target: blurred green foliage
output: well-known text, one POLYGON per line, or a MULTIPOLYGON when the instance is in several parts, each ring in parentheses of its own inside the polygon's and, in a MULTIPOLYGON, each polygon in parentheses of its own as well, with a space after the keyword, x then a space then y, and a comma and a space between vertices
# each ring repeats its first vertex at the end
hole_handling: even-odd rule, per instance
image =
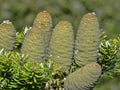
POLYGON ((23 27, 27 26, 25 25, 31 26, 34 19, 38 12, 43 11, 41 10, 46 10, 51 13, 54 18, 54 24, 55 24, 60 20, 67 20, 71 21, 76 28, 74 29, 76 30, 79 24, 81 18, 85 13, 92 12, 96 12, 97 15, 100 23, 101 28, 102 28, 108 32, 108 36, 110 37, 114 37, 120 33, 120 29, 119 24, 120 20, 119 15, 120 17, 119 5, 120 7, 120 1, 118 0, 111 0, 107 1, 103 0, 93 0, 89 1, 85 0, 0 0, 0 22, 2 22, 2 20, 7 19, 11 20, 15 26, 17 30, 17 31, 21 31, 23 27))

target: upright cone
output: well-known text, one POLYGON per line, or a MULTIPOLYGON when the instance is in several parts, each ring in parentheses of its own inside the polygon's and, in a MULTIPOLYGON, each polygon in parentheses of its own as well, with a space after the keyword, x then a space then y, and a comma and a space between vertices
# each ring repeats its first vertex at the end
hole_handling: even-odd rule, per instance
POLYGON ((38 14, 35 19, 34 22, 33 26, 37 27, 41 32, 40 36, 43 37, 44 41, 41 43, 44 43, 44 48, 45 56, 46 60, 49 54, 49 45, 52 32, 52 19, 50 14, 46 11, 43 11, 39 13, 38 14))
POLYGON ((27 54, 29 55, 29 59, 32 60, 40 62, 42 62, 48 58, 49 46, 51 36, 52 30, 51 32, 52 24, 52 19, 50 15, 47 11, 42 11, 44 12, 40 12, 36 17, 34 21, 33 27, 32 28, 27 34, 24 40, 22 47, 22 53, 27 54))
POLYGON ((89 13, 85 15, 84 15, 81 21, 79 28, 77 32, 77 34, 75 42, 75 54, 74 56, 76 64, 80 67, 81 67, 87 64, 92 62, 96 62, 97 61, 97 57, 100 37, 100 33, 99 26, 96 15, 94 14, 96 13, 89 13))
POLYGON ((8 51, 14 50, 13 49, 15 41, 16 30, 15 29, 12 23, 13 22, 8 21, 10 20, 5 20, 5 22, 4 20, 2 24, 0 24, 0 50, 3 48, 8 51))
POLYGON ((24 40, 21 51, 23 52, 21 53, 27 54, 29 56, 29 60, 32 61, 34 61, 43 62, 44 54, 44 44, 42 43, 43 41, 43 37, 40 36, 41 33, 40 32, 38 29, 39 28, 34 27, 30 30, 29 30, 24 40))
POLYGON ((74 36, 73 29, 71 24, 72 23, 70 23, 67 21, 62 21, 58 23, 55 28, 53 32, 50 44, 50 48, 51 58, 57 65, 58 66, 54 68, 60 70, 64 71, 67 70, 68 70, 71 64, 73 55, 74 38, 74 36))

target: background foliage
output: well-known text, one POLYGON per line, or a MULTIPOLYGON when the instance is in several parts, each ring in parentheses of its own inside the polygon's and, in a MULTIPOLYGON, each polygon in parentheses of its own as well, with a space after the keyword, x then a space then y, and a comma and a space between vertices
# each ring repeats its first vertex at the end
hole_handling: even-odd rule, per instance
POLYGON ((18 31, 21 31, 23 26, 24 28, 26 25, 31 26, 32 23, 34 19, 38 12, 42 10, 46 10, 51 13, 54 18, 55 25, 59 20, 67 20, 71 21, 73 25, 77 28, 77 27, 79 24, 81 17, 85 14, 89 12, 96 12, 97 15, 100 23, 101 28, 107 31, 109 37, 114 37, 120 33, 119 28, 120 30, 119 24, 120 20, 119 15, 120 17, 119 5, 120 7, 120 1, 118 0, 111 0, 107 1, 101 0, 93 0, 89 1, 83 0, 46 0, 31 0, 33 1, 27 0, 0 0, 0 21, 1 23, 3 19, 8 19, 12 21, 18 31))

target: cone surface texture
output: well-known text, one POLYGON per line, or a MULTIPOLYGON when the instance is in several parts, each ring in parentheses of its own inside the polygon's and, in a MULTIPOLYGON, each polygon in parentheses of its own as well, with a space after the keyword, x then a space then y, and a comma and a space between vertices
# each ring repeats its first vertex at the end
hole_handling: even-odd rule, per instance
POLYGON ((57 65, 56 69, 63 70, 61 71, 68 70, 69 66, 71 65, 71 61, 73 54, 74 37, 73 29, 71 23, 70 23, 67 21, 62 21, 58 23, 55 28, 53 32, 50 44, 50 48, 51 58, 57 65))
POLYGON ((12 23, 13 22, 8 21, 10 20, 5 20, 5 22, 4 20, 2 24, 0 24, 0 50, 3 48, 8 51, 14 50, 13 49, 15 41, 16 30, 15 29, 12 23))
POLYGON ((44 12, 40 12, 36 17, 34 21, 33 27, 32 28, 27 34, 23 43, 22 48, 22 53, 27 54, 29 55, 30 59, 30 60, 34 60, 39 62, 43 62, 44 60, 48 58, 48 54, 49 50, 48 52, 50 40, 51 34, 52 20, 50 14, 46 11, 42 11, 44 12))
POLYGON ((47 59, 49 52, 49 45, 52 32, 52 18, 50 14, 46 11, 43 11, 39 13, 38 14, 35 19, 34 22, 33 26, 37 27, 41 32, 40 36, 43 37, 44 41, 41 43, 44 43, 44 49, 45 55, 45 59, 47 59))
POLYGON ((99 26, 97 19, 94 13, 89 13, 85 15, 84 15, 81 21, 79 28, 77 32, 75 43, 75 54, 74 56, 76 64, 80 67, 81 67, 87 64, 92 62, 96 62, 97 58, 99 44, 100 40, 99 42, 100 38, 99 40, 100 35, 99 26))
POLYGON ((31 61, 36 60, 34 61, 42 62, 43 61, 44 53, 44 46, 42 42, 43 42, 43 37, 40 36, 40 30, 39 32, 38 28, 34 27, 32 29, 28 31, 27 36, 26 34, 22 47, 22 51, 21 49, 22 53, 29 55, 27 56, 29 56, 29 60, 31 61))

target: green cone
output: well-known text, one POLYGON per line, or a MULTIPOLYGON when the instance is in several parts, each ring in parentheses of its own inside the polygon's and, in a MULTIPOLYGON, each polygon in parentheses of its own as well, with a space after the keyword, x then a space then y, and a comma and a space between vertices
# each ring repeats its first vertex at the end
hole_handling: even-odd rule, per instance
POLYGON ((80 66, 80 67, 92 62, 96 62, 97 58, 99 44, 100 40, 99 42, 100 34, 99 25, 96 17, 94 13, 89 13, 85 15, 84 15, 81 21, 79 28, 77 32, 77 34, 75 42, 75 56, 74 54, 76 64, 79 66, 80 66))
POLYGON ((57 67, 54 68, 60 70, 64 71, 67 70, 68 70, 71 64, 71 60, 73 56, 73 52, 74 40, 74 36, 73 29, 71 23, 70 23, 67 21, 62 21, 58 23, 55 28, 53 32, 50 44, 50 48, 51 58, 55 63, 56 65, 57 63, 57 67))
POLYGON ((5 22, 4 20, 2 24, 0 24, 0 50, 3 48, 8 51, 14 50, 13 49, 15 41, 16 30, 15 29, 12 23, 13 22, 8 21, 10 20, 5 20, 5 22))
POLYGON ((37 27, 41 32, 40 36, 45 40, 41 43, 44 43, 44 48, 45 56, 46 60, 49 54, 49 45, 52 32, 52 19, 50 14, 46 11, 43 11, 39 13, 38 14, 35 19, 34 22, 33 26, 37 27))
POLYGON ((44 60, 48 58, 48 54, 49 50, 48 52, 50 40, 51 34, 52 21, 51 17, 49 13, 45 11, 41 12, 36 16, 36 17, 34 21, 33 27, 27 34, 23 43, 22 48, 22 53, 27 54, 29 55, 30 59, 30 60, 34 60, 39 62, 43 62, 44 60))
POLYGON ((101 70, 102 72, 101 68, 102 67, 98 64, 94 62, 89 64, 88 64, 72 73, 67 77, 64 83, 64 89, 67 90, 91 90, 96 84, 96 83, 101 75, 101 70))
POLYGON ((40 32, 37 27, 33 27, 32 29, 28 31, 27 35, 25 37, 22 47, 21 52, 22 50, 22 53, 29 55, 29 60, 31 61, 35 61, 42 62, 44 57, 44 46, 42 42, 43 42, 43 37, 40 36, 41 33, 40 32))

